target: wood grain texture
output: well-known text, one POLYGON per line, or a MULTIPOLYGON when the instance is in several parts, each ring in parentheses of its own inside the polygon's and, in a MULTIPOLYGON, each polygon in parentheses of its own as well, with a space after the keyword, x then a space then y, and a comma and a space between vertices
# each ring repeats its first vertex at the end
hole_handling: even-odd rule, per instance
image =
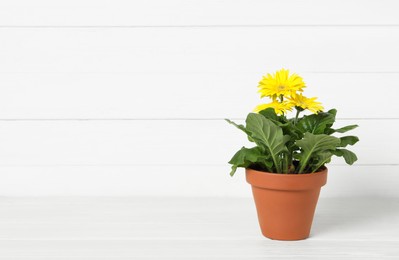
MULTIPOLYGON (((0 196, 122 196, 151 197, 155 196, 176 197, 251 197, 251 187, 246 183, 244 171, 240 168, 232 179, 229 174, 230 168, 227 164, 216 165, 97 165, 53 166, 18 166, 0 167, 0 196)), ((386 196, 399 198, 399 192, 397 188, 399 184, 399 166, 369 165, 362 166, 358 165, 352 167, 336 165, 329 165, 329 172, 327 185, 322 188, 321 197, 360 197, 364 196, 377 197, 386 196)))
MULTIPOLYGON (((254 145, 248 142, 246 135, 223 120, 161 120, 149 121, 145 120, 87 121, 83 120, 71 121, 0 121, 0 165, 4 166, 67 165, 193 165, 207 165, 224 164, 243 146, 251 147, 254 145)), ((358 163, 371 165, 397 164, 399 156, 394 140, 396 132, 386 130, 399 128, 399 120, 341 120, 336 123, 336 127, 357 123, 361 126, 353 131, 349 135, 359 135, 360 141, 352 150, 358 154, 359 159, 358 163)), ((344 164, 343 160, 336 160, 335 163, 344 164)))
MULTIPOLYGON (((257 92, 257 84, 268 68, 258 73, 240 73, 228 74, 220 72, 198 73, 120 73, 116 72, 110 73, 0 73, 0 119, 150 119, 148 120, 169 118, 180 119, 243 118, 258 104, 270 102, 266 99, 261 100, 257 92)), ((327 110, 334 107, 338 109, 338 118, 398 118, 399 102, 396 102, 396 95, 399 84, 399 73, 319 73, 300 72, 307 85, 305 93, 309 96, 317 96, 327 110), (386 94, 383 98, 376 98, 375 90, 383 87, 386 94)))
POLYGON ((399 27, 289 27, 209 28, 189 28, 71 28, 63 30, 54 28, 1 28, 0 55, 2 59, 0 66, 0 72, 17 73, 25 72, 34 73, 107 73, 111 72, 148 73, 153 77, 154 86, 162 83, 162 78, 158 73, 217 73, 227 76, 237 73, 254 73, 258 75, 284 67, 300 72, 399 72, 399 55, 396 50, 399 43, 399 27))
POLYGON ((396 13, 398 6, 397 1, 391 0, 373 0, 369 1, 353 0, 326 1, 308 0, 299 1, 291 0, 275 1, 269 0, 265 1, 259 0, 246 1, 242 0, 221 0, 217 1, 205 0, 170 0, 166 1, 154 0, 140 0, 136 1, 120 0, 109 1, 105 0, 75 0, 54 2, 50 0, 18 0, 9 2, 5 1, 0 3, 0 26, 7 26, 153 26, 226 26, 292 25, 388 25, 399 24, 399 20, 396 13))
POLYGON ((78 198, 1 198, 0 203, 0 255, 2 259, 61 259, 104 258, 121 259, 129 257, 136 259, 221 259, 225 258, 242 259, 286 259, 291 257, 334 259, 392 259, 399 257, 398 243, 399 201, 389 198, 340 198, 320 199, 318 205, 310 238, 304 241, 288 242, 274 241, 262 237, 258 227, 254 205, 251 199, 225 199, 209 198, 205 199, 159 198, 78 198))
POLYGON ((0 195, 147 195, 155 191, 162 195, 189 196, 235 196, 235 190, 243 187, 240 178, 233 179, 233 185, 221 192, 218 186, 226 184, 227 159, 245 143, 245 137, 220 119, 225 117, 243 119, 260 101, 256 93, 256 84, 264 73, 285 67, 301 74, 309 86, 307 94, 318 96, 327 108, 336 107, 339 111, 339 124, 358 123, 361 127, 355 132, 362 140, 355 149, 359 156, 358 168, 342 167, 342 161, 333 161, 339 177, 331 180, 341 184, 326 192, 327 196, 377 194, 386 193, 397 197, 395 178, 399 155, 395 146, 395 133, 387 129, 397 129, 399 57, 399 19, 396 13, 398 2, 392 0, 350 1, 285 0, 281 1, 207 0, 153 0, 145 1, 109 0, 33 1, 0 1, 0 195), (375 187, 373 176, 381 169, 388 171, 375 187), (359 179, 356 175, 344 176, 352 171, 366 173, 359 179), (152 177, 162 182, 151 185, 152 177), (381 91, 385 92, 383 98, 376 94, 381 91), (145 176, 143 169, 151 169, 145 176))

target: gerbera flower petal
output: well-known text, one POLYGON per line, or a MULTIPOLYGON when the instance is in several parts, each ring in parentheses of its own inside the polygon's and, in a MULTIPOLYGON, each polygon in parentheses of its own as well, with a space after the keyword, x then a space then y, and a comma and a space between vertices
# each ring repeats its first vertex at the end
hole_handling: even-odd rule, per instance
POLYGON ((262 78, 258 85, 259 91, 258 91, 261 95, 261 97, 267 97, 278 96, 282 95, 287 97, 298 91, 301 93, 306 86, 303 80, 299 75, 295 74, 290 75, 288 70, 282 69, 274 74, 275 75, 268 74, 262 78))
POLYGON ((300 108, 309 110, 310 111, 313 113, 318 113, 319 111, 323 111, 324 109, 321 103, 317 101, 316 102, 317 97, 308 98, 304 96, 301 94, 294 94, 296 95, 292 95, 289 99, 292 106, 300 107, 300 108))
POLYGON ((254 112, 258 112, 263 110, 267 108, 272 108, 275 110, 276 114, 284 114, 292 110, 293 105, 289 102, 287 101, 281 102, 279 102, 276 100, 270 103, 258 105, 254 110, 254 112))

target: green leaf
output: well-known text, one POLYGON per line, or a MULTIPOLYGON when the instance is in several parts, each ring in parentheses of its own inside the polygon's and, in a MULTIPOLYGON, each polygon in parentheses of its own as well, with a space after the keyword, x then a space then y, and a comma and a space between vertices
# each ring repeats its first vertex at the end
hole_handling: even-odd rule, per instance
POLYGON ((242 124, 237 124, 234 122, 228 119, 225 119, 225 121, 226 121, 230 124, 234 126, 242 131, 247 134, 248 138, 248 139, 250 142, 254 142, 254 140, 250 137, 250 133, 246 130, 245 126, 241 125, 242 124))
POLYGON ((259 114, 251 113, 247 116, 246 123, 246 128, 250 133, 250 135, 257 145, 263 148, 267 154, 271 157, 274 164, 275 171, 281 173, 281 153, 285 153, 288 151, 285 144, 288 140, 288 138, 284 136, 281 128, 275 124, 270 120, 259 114))
POLYGON ((249 148, 242 147, 232 158, 228 163, 233 165, 230 174, 232 177, 236 171, 237 168, 240 167, 246 168, 252 164, 256 163, 260 163, 268 168, 272 166, 272 163, 267 161, 268 157, 267 155, 263 154, 261 149, 259 147, 249 148))
POLYGON ((283 129, 283 134, 286 135, 290 136, 290 139, 294 141, 301 139, 302 139, 303 135, 302 131, 297 127, 292 123, 294 122, 288 122, 286 124, 282 125, 281 124, 282 131, 283 129))
POLYGON ((349 125, 338 129, 334 129, 334 132, 343 133, 347 132, 348 131, 352 130, 358 127, 358 125, 349 125))
POLYGON ((326 113, 333 115, 335 117, 336 117, 337 111, 336 109, 331 109, 326 113))
POLYGON ((279 125, 283 124, 287 122, 286 118, 283 116, 278 116, 275 112, 274 108, 267 108, 258 112, 266 118, 270 120, 277 125, 279 125))
POLYGON ((307 132, 315 134, 324 134, 327 128, 328 129, 335 121, 335 115, 328 112, 319 112, 321 113, 305 116, 298 122, 297 126, 303 133, 307 132))
POLYGON ((359 140, 359 138, 355 136, 345 136, 340 138, 341 142, 339 146, 340 147, 345 147, 349 145, 352 145, 356 144, 359 140))
POLYGON ((320 154, 330 151, 336 150, 336 146, 340 144, 340 139, 336 137, 331 136, 324 134, 315 135, 311 133, 305 133, 304 138, 296 142, 296 145, 301 148, 301 153, 298 154, 297 157, 299 160, 299 168, 298 172, 302 174, 304 170, 308 165, 309 160, 313 158, 317 160, 320 154))
POLYGON ((356 162, 358 158, 357 158, 356 154, 346 149, 336 149, 334 152, 335 155, 344 158, 346 163, 350 165, 351 165, 355 162, 356 162))
POLYGON ((310 172, 315 172, 318 170, 327 163, 329 163, 333 154, 331 151, 329 151, 319 152, 317 158, 310 167, 310 172))
POLYGON ((288 140, 285 144, 288 150, 286 160, 289 168, 290 165, 291 167, 293 156, 294 151, 298 150, 298 148, 295 143, 296 141, 301 139, 303 138, 303 134, 293 123, 293 121, 290 121, 285 124, 281 126, 284 135, 287 139, 288 140))
POLYGON ((337 110, 335 109, 330 109, 330 110, 326 112, 334 117, 334 121, 329 124, 326 125, 326 129, 324 130, 324 134, 330 135, 334 133, 334 130, 330 127, 332 127, 334 123, 336 118, 337 110))

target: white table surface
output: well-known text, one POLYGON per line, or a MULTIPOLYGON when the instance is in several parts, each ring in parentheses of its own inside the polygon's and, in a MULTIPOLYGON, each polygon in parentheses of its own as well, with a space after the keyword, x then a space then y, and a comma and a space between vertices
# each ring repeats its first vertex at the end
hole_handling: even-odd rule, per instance
POLYGON ((252 199, 224 198, 150 198, 110 197, 62 197, 12 198, 0 197, 0 259, 138 259, 399 259, 399 199, 385 198, 320 198, 310 238, 306 240, 286 242, 269 240, 261 235, 257 221, 255 209, 252 199))

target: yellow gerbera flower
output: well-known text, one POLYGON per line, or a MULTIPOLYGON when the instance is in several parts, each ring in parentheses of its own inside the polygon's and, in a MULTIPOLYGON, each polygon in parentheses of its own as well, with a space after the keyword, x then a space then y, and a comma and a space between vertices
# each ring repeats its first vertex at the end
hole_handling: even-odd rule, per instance
POLYGON ((314 101, 317 99, 316 97, 308 98, 304 96, 301 94, 295 94, 289 98, 291 105, 294 106, 299 107, 303 109, 306 109, 314 113, 318 113, 319 111, 323 111, 324 108, 323 107, 320 102, 314 101))
POLYGON ((274 74, 275 75, 268 74, 260 81, 258 86, 261 97, 269 97, 273 98, 281 96, 279 95, 289 96, 298 91, 302 91, 306 87, 304 82, 302 78, 296 74, 289 75, 289 70, 282 69, 274 74))
POLYGON ((292 103, 287 101, 279 102, 277 100, 273 100, 271 103, 258 105, 254 110, 254 112, 258 112, 267 108, 274 108, 276 114, 283 114, 287 112, 292 110, 293 105, 292 103))

